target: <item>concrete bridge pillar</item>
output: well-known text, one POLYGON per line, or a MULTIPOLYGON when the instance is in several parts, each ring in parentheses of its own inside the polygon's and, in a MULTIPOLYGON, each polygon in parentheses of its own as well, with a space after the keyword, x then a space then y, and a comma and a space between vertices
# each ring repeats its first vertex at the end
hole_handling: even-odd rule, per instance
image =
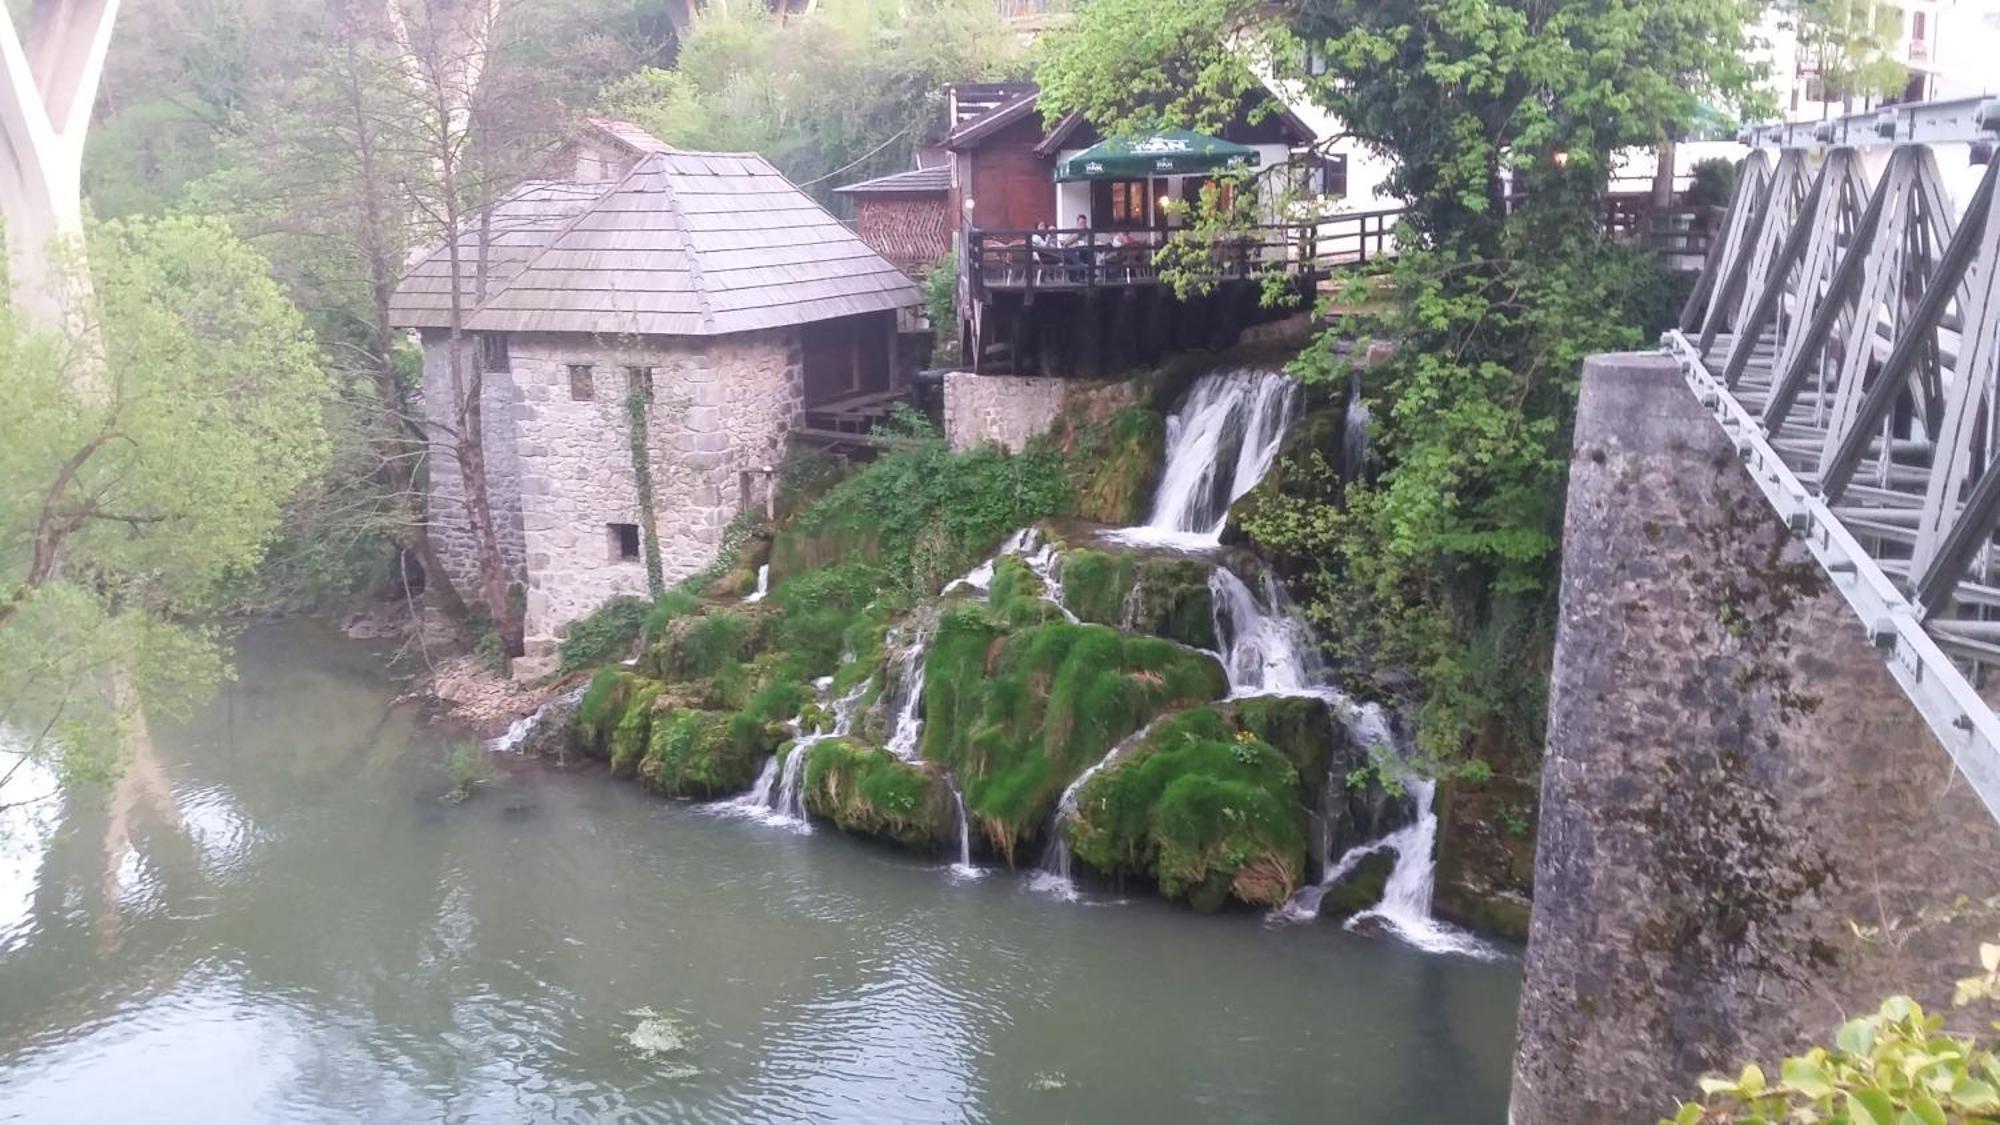
POLYGON ((1903 696, 1836 591, 1764 504, 1726 438, 1662 355, 1593 356, 1584 369, 1568 498, 1533 906, 1511 1109, 1516 1125, 1649 1122, 1669 1113, 1702 1072, 1775 1061, 1898 991, 1948 1007, 1952 981, 1975 971, 1977 942, 2000 931, 2000 831, 1903 696))

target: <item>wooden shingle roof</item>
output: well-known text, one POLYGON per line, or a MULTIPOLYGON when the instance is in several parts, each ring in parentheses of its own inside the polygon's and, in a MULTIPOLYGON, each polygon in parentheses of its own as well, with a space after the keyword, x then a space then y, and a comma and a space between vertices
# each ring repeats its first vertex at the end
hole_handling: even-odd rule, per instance
MULTIPOLYGON (((517 274, 518 270, 604 192, 604 185, 548 180, 527 181, 490 208, 485 290, 490 294, 517 274)), ((390 308, 391 323, 398 327, 441 328, 449 325, 451 268, 448 248, 440 246, 408 273, 392 297, 390 308)), ((480 232, 474 226, 460 236, 462 310, 469 315, 478 305, 480 232)))
POLYGON ((576 332, 609 335, 719 335, 787 326, 920 304, 921 296, 909 278, 755 154, 670 151, 644 156, 630 173, 577 215, 490 294, 465 323, 468 330, 490 332, 576 332))

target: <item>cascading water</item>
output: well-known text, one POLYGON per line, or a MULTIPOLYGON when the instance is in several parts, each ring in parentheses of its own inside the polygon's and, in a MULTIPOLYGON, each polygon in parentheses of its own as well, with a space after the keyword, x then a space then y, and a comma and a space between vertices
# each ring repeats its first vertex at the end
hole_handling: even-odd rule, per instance
POLYGON ((496 753, 510 753, 519 750, 542 726, 547 716, 561 710, 574 708, 588 688, 586 684, 562 695, 546 701, 529 714, 515 720, 504 733, 485 742, 485 750, 496 753))
POLYGON ((1326 683, 1326 670, 1312 634, 1281 586, 1268 571, 1261 575, 1262 599, 1228 567, 1216 566, 1209 577, 1215 631, 1222 650, 1222 660, 1232 696, 1267 695, 1309 695, 1332 699, 1339 694, 1326 683))
POLYGON ((1495 960, 1501 955, 1472 936, 1431 917, 1434 884, 1434 854, 1439 823, 1433 807, 1435 783, 1427 778, 1410 778, 1404 783, 1417 808, 1414 821, 1368 846, 1372 849, 1393 849, 1398 857, 1385 884, 1379 905, 1348 920, 1349 930, 1371 921, 1383 923, 1410 944, 1429 953, 1452 953, 1495 960))
POLYGON ((983 561, 963 576, 946 585, 942 593, 948 594, 962 587, 984 592, 989 591, 999 559, 1010 555, 1017 557, 1040 579, 1044 587, 1043 598, 1061 612, 1068 621, 1077 622, 1079 618, 1064 604, 1061 577, 1062 557, 1053 544, 1044 542, 1038 529, 1030 527, 1017 530, 1006 539, 993 556, 983 561))
POLYGON ((753 604, 761 602, 768 595, 769 587, 770 565, 767 563, 760 566, 757 572, 755 590, 743 598, 743 604, 753 604))
MULTIPOLYGON (((925 659, 931 635, 926 623, 919 620, 914 627, 914 633, 896 662, 895 696, 900 702, 885 748, 899 758, 913 765, 925 767, 921 753, 922 716, 920 706, 924 682, 925 659)), ((962 790, 955 776, 947 771, 942 775, 954 803, 955 827, 958 840, 958 861, 952 868, 953 873, 962 877, 979 877, 985 873, 971 862, 970 825, 962 790)), ((893 634, 889 643, 897 643, 893 634)))
POLYGON ((1066 828, 1078 813, 1080 795, 1087 783, 1101 770, 1121 759, 1143 742, 1154 724, 1149 722, 1114 746, 1107 754, 1072 781, 1060 795, 1055 816, 1049 830, 1049 839, 1037 869, 1029 878, 1029 889, 1071 901, 1081 897, 1074 878, 1072 853, 1067 841, 1066 828))
POLYGON ((1356 368, 1350 372, 1349 390, 1344 416, 1342 440, 1341 475, 1343 482, 1351 482, 1362 478, 1366 472, 1369 443, 1368 429, 1371 418, 1367 404, 1362 396, 1360 370, 1356 368))
MULTIPOLYGON (((803 778, 812 747, 825 740, 851 734, 867 685, 865 681, 831 704, 833 722, 829 730, 808 732, 803 730, 803 714, 788 723, 796 736, 781 765, 777 754, 768 759, 751 789, 741 797, 712 806, 721 811, 750 816, 803 833, 812 831, 804 805, 803 778)), ((834 678, 825 676, 814 682, 820 707, 826 707, 834 678)))
POLYGON ((1293 418, 1298 398, 1298 386, 1285 375, 1268 371, 1242 370, 1209 374, 1198 380, 1166 425, 1166 462, 1150 516, 1144 525, 1111 533, 1121 541, 1197 548, 1218 545, 1230 504, 1254 487, 1270 468, 1293 418))

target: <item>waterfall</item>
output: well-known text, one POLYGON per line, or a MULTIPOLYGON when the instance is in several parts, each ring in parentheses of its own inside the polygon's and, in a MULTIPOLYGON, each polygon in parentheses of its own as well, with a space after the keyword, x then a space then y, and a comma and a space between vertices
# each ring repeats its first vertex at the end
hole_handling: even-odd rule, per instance
POLYGON ((1210 573, 1213 620, 1231 696, 1262 695, 1316 695, 1327 699, 1337 694, 1326 683, 1326 670, 1311 631, 1281 586, 1268 571, 1260 577, 1261 597, 1230 569, 1218 565, 1210 573))
MULTIPOLYGON (((920 742, 922 727, 921 703, 925 661, 930 636, 922 623, 913 619, 911 623, 914 635, 899 656, 896 667, 895 688, 899 707, 892 719, 886 748, 897 757, 907 762, 920 763, 920 742)), ((889 639, 892 645, 903 627, 899 626, 889 639)))
MULTIPOLYGON (((804 775, 811 748, 820 742, 849 735, 853 729, 867 685, 865 681, 831 704, 833 719, 831 730, 804 732, 802 714, 788 723, 795 737, 781 765, 777 754, 768 759, 750 790, 738 798, 708 806, 723 812, 748 816, 808 834, 811 830, 804 803, 804 775)), ((813 682, 820 707, 827 706, 833 680, 829 675, 813 682)))
POLYGON ((1284 375, 1268 371, 1242 370, 1208 374, 1197 381, 1166 425, 1166 462, 1150 516, 1144 525, 1114 533, 1117 538, 1130 542, 1196 547, 1219 544, 1230 504, 1254 487, 1271 467, 1294 414, 1298 397, 1296 384, 1284 375))
POLYGON ((557 710, 575 707, 587 689, 587 683, 561 695, 547 700, 530 713, 513 721, 504 733, 485 742, 485 750, 496 753, 509 753, 518 751, 542 726, 547 716, 557 710))
POLYGON ((1365 473, 1369 442, 1368 428, 1371 418, 1369 409, 1362 396, 1360 370, 1356 368, 1350 372, 1350 383, 1343 424, 1341 463, 1341 478, 1343 482, 1351 482, 1362 478, 1365 473))
POLYGON ((768 595, 769 587, 770 565, 766 563, 761 565, 757 571, 755 588, 753 592, 742 599, 744 604, 753 604, 761 602, 768 595))
POLYGON ((1141 744, 1154 725, 1148 722, 1114 746, 1100 759, 1071 782, 1060 795, 1055 815, 1049 829, 1049 838, 1036 871, 1030 876, 1029 889, 1071 901, 1081 897, 1073 875, 1073 857, 1065 833, 1067 826, 1077 815, 1081 791, 1095 774, 1124 757, 1141 744))
POLYGON ((977 878, 985 875, 985 871, 972 863, 969 818, 962 790, 958 784, 955 775, 946 774, 946 779, 954 804, 959 849, 957 862, 950 868, 953 874, 960 877, 977 878))
POLYGON ((1044 588, 1043 598, 1060 611, 1068 621, 1075 623, 1080 619, 1064 604, 1060 570, 1062 557, 1052 544, 1044 542, 1038 529, 1030 527, 1018 529, 1005 540, 995 554, 944 587, 942 593, 948 594, 962 587, 985 593, 989 590, 999 559, 1010 555, 1018 557, 1042 581, 1044 588))
POLYGON ((1426 952, 1459 954, 1485 959, 1497 959, 1501 954, 1476 938, 1431 917, 1438 822, 1433 803, 1435 784, 1430 778, 1412 778, 1404 783, 1416 805, 1416 817, 1412 823, 1375 842, 1371 847, 1393 849, 1398 857, 1385 884, 1382 900, 1377 906, 1350 919, 1346 926, 1351 930, 1368 921, 1381 922, 1408 943, 1426 952))

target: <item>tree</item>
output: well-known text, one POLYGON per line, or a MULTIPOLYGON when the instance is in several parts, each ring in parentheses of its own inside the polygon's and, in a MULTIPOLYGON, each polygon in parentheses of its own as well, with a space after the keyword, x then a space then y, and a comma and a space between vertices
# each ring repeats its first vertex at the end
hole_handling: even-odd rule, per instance
POLYGON ((92 277, 72 331, 58 333, 32 328, 17 309, 0 311, 0 369, 7 372, 9 408, 0 415, 0 725, 17 736, 0 754, 0 786, 28 761, 43 762, 65 778, 103 780, 117 772, 124 733, 140 722, 138 711, 183 706, 224 671, 211 628, 188 623, 226 604, 232 588, 258 561, 288 496, 321 467, 325 446, 319 418, 325 389, 312 338, 259 257, 212 220, 171 219, 106 224, 91 238, 92 277))
POLYGON ((189 201, 198 210, 226 215, 239 233, 265 250, 279 279, 307 310, 337 392, 327 414, 335 441, 329 471, 290 507, 284 540, 263 573, 275 596, 289 598, 389 572, 381 555, 390 545, 422 564, 425 597, 454 619, 466 616, 466 606, 434 549, 421 478, 428 442, 407 335, 390 327, 389 305, 419 232, 403 191, 428 175, 408 138, 403 62, 370 22, 338 14, 294 28, 314 61, 295 74, 257 89, 258 113, 243 116, 218 152, 223 167, 189 188, 189 201))
POLYGON ((1903 11, 1895 5, 1874 0, 1791 0, 1780 7, 1780 14, 1796 36, 1800 61, 1816 79, 1818 90, 1811 100, 1827 103, 1838 101, 1845 112, 1851 111, 1856 98, 1871 101, 1901 92, 1908 81, 1908 69, 1893 55, 1902 34, 1903 11))
POLYGON ((1337 338, 1376 333, 1398 341, 1392 360, 1364 374, 1381 468, 1375 480, 1350 481, 1303 464, 1292 488, 1247 507, 1242 526, 1262 545, 1300 560, 1311 611, 1340 643, 1349 674, 1391 692, 1414 678, 1422 744, 1440 765, 1458 761, 1475 732, 1508 729, 1517 754, 1533 757, 1541 671, 1519 653, 1546 650, 1568 428, 1581 358, 1591 351, 1639 345, 1662 295, 1656 268, 1637 251, 1607 243, 1595 223, 1612 150, 1656 142, 1668 127, 1694 119, 1703 100, 1740 101, 1755 73, 1744 48, 1755 6, 1748 0, 1671 0, 1645 3, 1586 0, 1302 0, 1275 6, 1244 0, 1095 0, 1068 29, 1051 34, 1040 70, 1046 115, 1076 110, 1111 130, 1164 113, 1211 123, 1239 103, 1247 73, 1320 104, 1353 136, 1396 160, 1389 190, 1409 204, 1393 278, 1399 302, 1381 323, 1350 322, 1322 335, 1294 366, 1301 379, 1344 388, 1353 373, 1337 338))
POLYGON ((756 5, 713 6, 693 19, 673 68, 647 68, 608 87, 602 99, 607 112, 630 119, 669 142, 687 148, 760 152, 795 182, 830 203, 835 185, 909 167, 912 149, 933 140, 943 124, 944 87, 951 82, 990 80, 1020 73, 1025 61, 1020 42, 988 0, 919 0, 899 6, 858 0, 827 0, 807 18, 783 19, 756 5))

